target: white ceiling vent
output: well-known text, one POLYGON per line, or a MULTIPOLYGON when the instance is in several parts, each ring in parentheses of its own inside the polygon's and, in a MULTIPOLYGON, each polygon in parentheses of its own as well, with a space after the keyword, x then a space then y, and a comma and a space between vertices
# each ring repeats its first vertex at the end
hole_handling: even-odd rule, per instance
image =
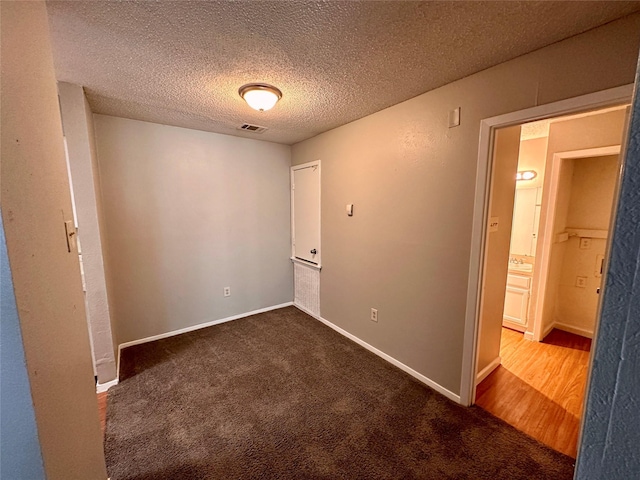
POLYGON ((245 123, 238 127, 239 130, 243 130, 255 133, 262 133, 267 130, 267 127, 266 127, 250 124, 245 123))

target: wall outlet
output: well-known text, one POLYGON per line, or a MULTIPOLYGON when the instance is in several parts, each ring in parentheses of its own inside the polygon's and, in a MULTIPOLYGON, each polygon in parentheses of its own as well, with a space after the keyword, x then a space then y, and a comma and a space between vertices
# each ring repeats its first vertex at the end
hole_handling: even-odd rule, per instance
POLYGON ((371 320, 375 322, 378 322, 378 313, 377 309, 371 308, 371 320))
POLYGON ((589 249, 591 246, 591 241, 592 239, 588 237, 581 237, 580 240, 579 248, 582 249, 589 249))
POLYGON ((576 282, 575 286, 581 288, 585 288, 587 285, 587 277, 579 276, 576 277, 576 282))
POLYGON ((223 292, 224 297, 228 297, 232 294, 231 293, 230 287, 224 287, 223 292))

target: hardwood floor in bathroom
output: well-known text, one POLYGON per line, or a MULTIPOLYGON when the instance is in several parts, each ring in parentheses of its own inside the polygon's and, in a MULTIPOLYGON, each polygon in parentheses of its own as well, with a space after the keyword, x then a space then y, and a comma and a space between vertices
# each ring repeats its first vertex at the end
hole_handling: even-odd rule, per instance
POLYGON ((554 329, 542 342, 532 342, 524 339, 523 334, 503 327, 501 341, 501 352, 502 364, 477 387, 476 404, 550 447, 575 458, 577 451, 577 445, 591 345, 591 339, 554 329))

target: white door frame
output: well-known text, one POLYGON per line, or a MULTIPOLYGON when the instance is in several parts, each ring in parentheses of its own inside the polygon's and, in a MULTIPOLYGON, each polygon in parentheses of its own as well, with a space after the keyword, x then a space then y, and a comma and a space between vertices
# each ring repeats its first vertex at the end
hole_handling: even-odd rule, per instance
POLYGON ((315 269, 321 270, 322 266, 321 261, 322 253, 321 240, 322 236, 321 219, 321 206, 322 202, 321 198, 322 190, 321 160, 316 160, 314 161, 290 167, 290 186, 291 198, 290 196, 291 208, 291 260, 315 269), (317 166, 318 170, 318 180, 319 184, 318 199, 318 209, 319 231, 318 246, 317 265, 295 258, 295 223, 294 200, 294 171, 307 168, 317 166))
POLYGON ((524 334, 526 339, 537 341, 541 341, 548 332, 543 330, 542 313, 544 309, 545 296, 548 280, 549 265, 554 241, 554 226, 556 215, 559 175, 564 160, 605 156, 620 155, 621 145, 613 145, 611 146, 601 147, 554 153, 549 171, 550 178, 548 191, 543 192, 543 208, 545 212, 545 222, 541 224, 537 250, 540 253, 535 262, 532 289, 532 294, 537 300, 530 310, 533 314, 533 328, 524 334))
POLYGON ((481 120, 479 142, 472 230, 463 347, 462 370, 460 392, 460 404, 471 405, 475 400, 478 344, 478 333, 480 329, 480 309, 482 276, 484 268, 484 254, 488 221, 489 191, 491 176, 494 131, 499 128, 516 125, 532 121, 627 103, 631 102, 633 91, 633 83, 623 86, 502 115, 481 120))

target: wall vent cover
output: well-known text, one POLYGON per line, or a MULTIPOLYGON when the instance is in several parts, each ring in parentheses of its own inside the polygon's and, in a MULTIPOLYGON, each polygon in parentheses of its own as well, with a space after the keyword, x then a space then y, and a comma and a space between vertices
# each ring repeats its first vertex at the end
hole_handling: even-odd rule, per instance
POLYGON ((246 123, 238 127, 239 130, 243 130, 255 133, 262 133, 267 130, 267 127, 260 126, 246 123))

